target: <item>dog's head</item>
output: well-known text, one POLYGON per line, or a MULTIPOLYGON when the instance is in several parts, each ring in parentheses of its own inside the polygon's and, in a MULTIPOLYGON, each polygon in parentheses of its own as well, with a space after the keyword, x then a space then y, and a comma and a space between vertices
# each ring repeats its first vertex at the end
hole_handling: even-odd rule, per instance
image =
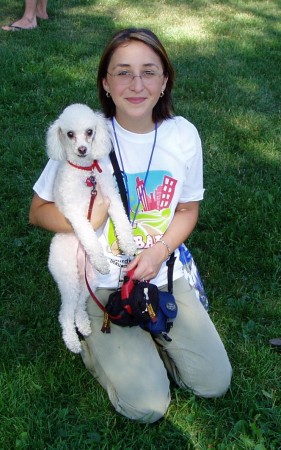
POLYGON ((72 104, 64 109, 62 113, 54 123, 49 128, 47 132, 47 153, 49 158, 57 160, 69 160, 73 163, 86 166, 95 159, 99 160, 110 152, 111 148, 111 140, 107 125, 106 120, 102 114, 98 112, 94 112, 91 108, 83 104, 72 104))

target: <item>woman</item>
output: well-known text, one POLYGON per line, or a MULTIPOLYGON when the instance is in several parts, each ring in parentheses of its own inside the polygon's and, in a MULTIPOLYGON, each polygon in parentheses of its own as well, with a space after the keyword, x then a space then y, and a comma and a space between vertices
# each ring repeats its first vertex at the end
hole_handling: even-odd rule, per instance
MULTIPOLYGON (((199 202, 203 197, 201 142, 195 127, 182 117, 173 117, 171 94, 174 78, 174 72, 165 50, 155 35, 147 29, 127 29, 116 34, 105 49, 101 59, 98 75, 98 87, 100 100, 112 133, 112 139, 120 168, 123 173, 129 205, 130 218, 139 252, 129 264, 126 255, 114 255, 107 244, 111 229, 109 220, 104 228, 101 239, 110 262, 110 274, 101 277, 101 282, 96 294, 102 303, 106 304, 109 294, 117 288, 124 269, 134 269, 134 278, 141 280, 150 280, 161 289, 167 290, 167 273, 166 260, 190 235, 198 220, 199 202)), ((108 392, 110 400, 118 412, 131 419, 147 423, 155 422, 165 414, 170 401, 168 373, 178 386, 191 389, 195 394, 205 397, 214 397, 223 395, 229 387, 231 376, 231 367, 224 347, 212 322, 196 296, 183 277, 181 264, 177 258, 174 268, 173 292, 178 304, 178 315, 170 332, 171 342, 159 339, 155 341, 150 334, 139 327, 125 328, 112 325, 110 334, 102 334, 101 329, 103 313, 92 299, 88 303, 88 310, 92 325, 92 334, 83 341, 82 357, 86 366, 108 392)), ((35 192, 30 211, 30 223, 54 231, 71 231, 71 227, 57 209, 52 201, 52 182, 58 163, 50 161, 34 188, 35 192)), ((92 222, 94 228, 98 228, 105 220, 108 200, 100 198, 95 204, 92 222)))

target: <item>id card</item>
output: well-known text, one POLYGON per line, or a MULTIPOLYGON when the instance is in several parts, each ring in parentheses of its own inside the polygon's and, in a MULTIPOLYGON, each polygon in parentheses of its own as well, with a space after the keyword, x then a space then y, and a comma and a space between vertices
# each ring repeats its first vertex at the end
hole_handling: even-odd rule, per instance
POLYGON ((127 258, 122 261, 122 265, 120 266, 119 275, 118 288, 122 288, 120 287, 122 286, 124 281, 124 277, 126 276, 127 272, 127 267, 129 263, 130 263, 133 258, 134 257, 125 257, 127 258))

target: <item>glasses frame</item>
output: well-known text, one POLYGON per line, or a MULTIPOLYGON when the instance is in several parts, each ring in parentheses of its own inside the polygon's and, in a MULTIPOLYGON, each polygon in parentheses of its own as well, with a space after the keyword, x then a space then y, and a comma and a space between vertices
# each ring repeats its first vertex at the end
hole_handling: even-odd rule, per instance
POLYGON ((107 71, 107 74, 111 76, 114 79, 121 85, 128 85, 136 78, 140 78, 144 84, 146 83, 155 82, 157 78, 164 76, 164 75, 163 71, 161 74, 156 74, 151 78, 146 78, 142 75, 134 75, 132 72, 128 71, 128 76, 129 74, 132 75, 127 78, 123 78, 117 74, 111 74, 111 73, 107 71))

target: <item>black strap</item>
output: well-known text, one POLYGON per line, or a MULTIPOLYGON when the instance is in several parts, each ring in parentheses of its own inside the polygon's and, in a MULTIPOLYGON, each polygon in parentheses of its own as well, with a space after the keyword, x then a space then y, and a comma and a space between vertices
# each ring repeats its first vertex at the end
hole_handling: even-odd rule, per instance
MULTIPOLYGON (((126 212, 129 218, 128 203, 127 194, 124 183, 123 177, 118 163, 114 149, 112 147, 112 149, 109 155, 114 171, 114 175, 116 179, 119 190, 120 195, 126 212)), ((174 263, 176 258, 173 252, 168 260, 167 260, 166 264, 168 269, 167 272, 168 286, 168 290, 171 294, 173 290, 173 273, 174 263)))
POLYGON ((112 149, 109 155, 114 171, 114 175, 116 179, 118 186, 120 195, 126 212, 128 217, 129 217, 128 204, 127 194, 124 183, 123 177, 118 163, 114 149, 112 149))
POLYGON ((173 273, 174 265, 176 258, 173 251, 170 257, 167 261, 166 263, 167 269, 167 278, 168 282, 167 286, 168 288, 168 292, 172 293, 173 291, 173 273))

